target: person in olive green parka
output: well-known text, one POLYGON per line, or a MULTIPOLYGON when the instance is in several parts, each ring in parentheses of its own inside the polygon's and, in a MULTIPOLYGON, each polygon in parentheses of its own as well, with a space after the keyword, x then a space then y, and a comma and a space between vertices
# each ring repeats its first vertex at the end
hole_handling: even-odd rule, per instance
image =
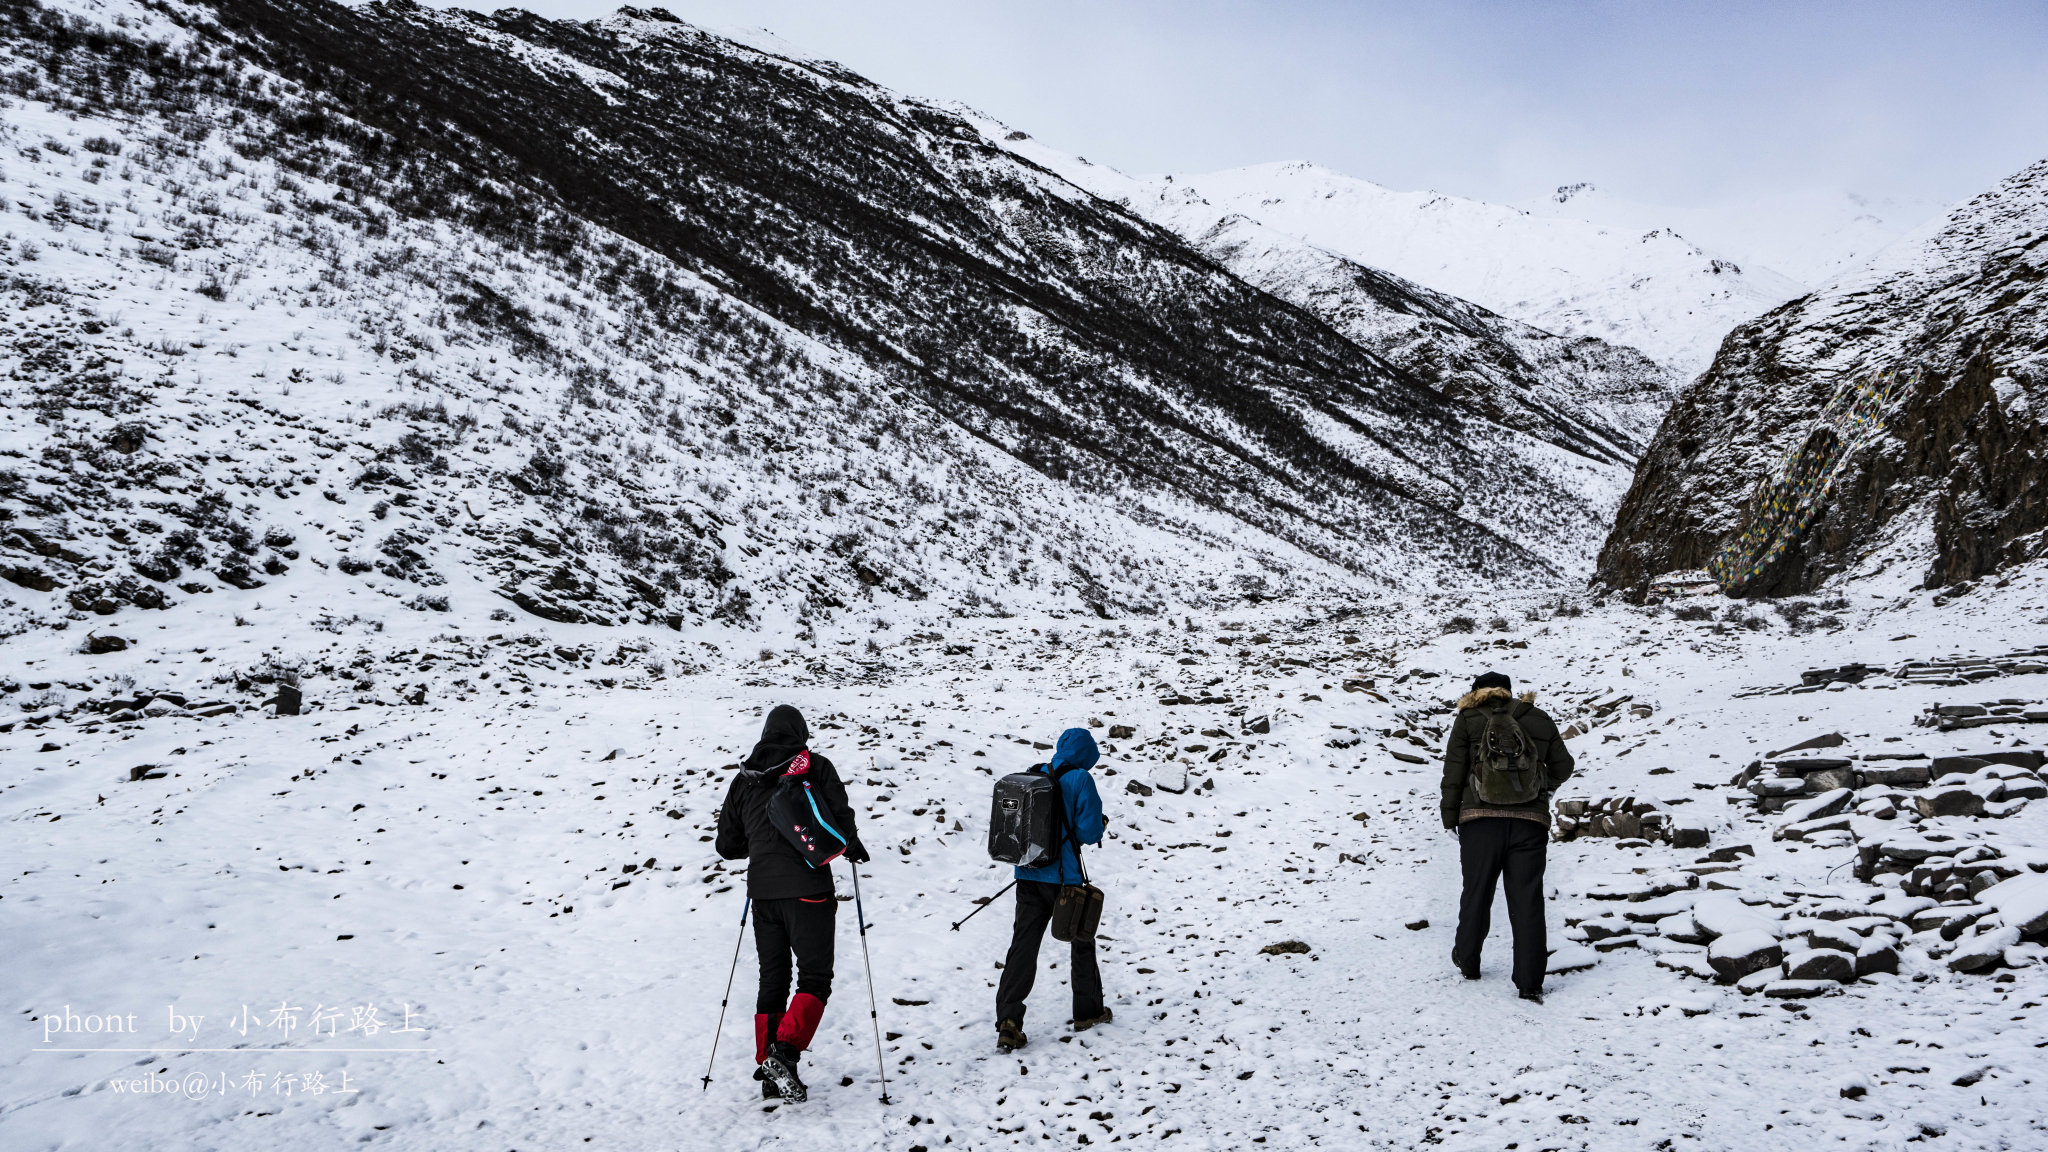
POLYGON ((1495 887, 1503 881, 1514 938, 1513 980, 1522 998, 1540 1003, 1548 953, 1542 886, 1549 826, 1551 794, 1569 778, 1575 763, 1550 716, 1535 707, 1533 691, 1513 700, 1509 713, 1529 739, 1545 780, 1537 798, 1521 804, 1488 804, 1481 799, 1471 772, 1472 748, 1485 737, 1488 704, 1511 699, 1512 684, 1505 674, 1489 672, 1475 678, 1472 689, 1458 701, 1458 713, 1447 738, 1441 789, 1441 808, 1445 828, 1459 835, 1463 886, 1458 927, 1452 953, 1453 963, 1467 979, 1480 979, 1480 951, 1489 928, 1495 887))

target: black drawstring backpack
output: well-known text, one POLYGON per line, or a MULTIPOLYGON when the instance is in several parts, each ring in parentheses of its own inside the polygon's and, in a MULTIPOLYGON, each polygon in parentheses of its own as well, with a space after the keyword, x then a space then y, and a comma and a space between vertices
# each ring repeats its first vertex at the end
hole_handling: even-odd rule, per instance
POLYGON ((767 813, 771 821, 812 868, 824 867, 845 853, 847 846, 847 839, 831 825, 811 789, 809 778, 809 754, 807 750, 798 753, 789 763, 784 773, 777 781, 767 803, 767 813))

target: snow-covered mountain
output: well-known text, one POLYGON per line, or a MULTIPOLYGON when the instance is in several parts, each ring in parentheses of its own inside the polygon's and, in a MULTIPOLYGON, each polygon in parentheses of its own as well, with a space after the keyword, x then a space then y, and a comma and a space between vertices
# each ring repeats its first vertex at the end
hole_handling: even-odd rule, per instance
POLYGON ((1746 270, 1768 269, 1809 287, 1819 287, 1835 276, 1860 266, 1882 249, 1948 208, 1945 203, 1912 197, 1878 197, 1843 191, 1809 190, 1752 195, 1712 205, 1690 206, 1645 204, 1617 197, 1587 181, 1560 187, 1547 195, 1513 204, 1534 216, 1581 221, 1614 231, 1646 232, 1667 227, 1719 255, 1734 259, 1746 270))
POLYGON ((1666 224, 1647 228, 1589 223, 1564 216, 1540 216, 1517 208, 1431 192, 1398 192, 1308 163, 1272 163, 1218 172, 1134 178, 1030 141, 1013 140, 1007 146, 1186 235, 1197 235, 1235 213, 1312 244, 1561 336, 1590 336, 1639 349, 1684 377, 1703 369, 1726 331, 1805 291, 1802 284, 1769 268, 1751 268, 1704 249, 1666 224))
POLYGON ((15 331, 5 403, 6 569, 18 587, 10 628, 144 605, 230 613, 246 601, 316 620, 378 603, 478 620, 494 609, 599 624, 812 626, 884 602, 932 613, 1003 613, 1026 603, 1112 616, 1332 582, 1382 587, 1578 575, 1620 491, 1634 434, 1554 391, 1490 409, 1444 394, 1419 360, 1378 357, 1312 314, 1234 276, 1178 237, 1000 149, 955 113, 881 89, 840 68, 722 40, 653 10, 586 24, 319 0, 193 5, 80 2, 16 11, 4 28, 10 64, 7 291, 15 331))
POLYGON ((1869 578, 1889 570, 1895 583, 1941 587, 1970 581, 2048 552, 2048 503, 2039 496, 2048 480, 2048 212, 2048 160, 1962 203, 1822 289, 1733 332, 1711 368, 1683 391, 1646 454, 1600 562, 1599 578, 1615 587, 1638 590, 1663 573, 1711 566, 1731 594, 1777 595, 1813 589, 1839 577, 1869 578))
POLYGON ((1321 316, 1349 338, 1458 401, 1474 405, 1490 419, 1597 460, 1631 465, 1660 421, 1676 389, 1673 374, 1634 349, 1590 337, 1561 337, 1317 247, 1240 215, 1230 215, 1189 240, 1241 277, 1321 316))

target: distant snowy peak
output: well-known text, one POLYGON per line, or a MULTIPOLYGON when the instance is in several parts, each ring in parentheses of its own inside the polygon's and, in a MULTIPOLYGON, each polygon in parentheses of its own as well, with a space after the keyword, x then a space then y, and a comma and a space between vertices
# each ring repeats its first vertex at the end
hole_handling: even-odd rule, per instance
POLYGON ((1319 315, 1344 335, 1460 403, 1471 405, 1491 420, 1593 460, 1631 467, 1657 426, 1676 386, 1669 372, 1639 352, 1591 338, 1560 337, 1291 237, 1235 212, 1189 241, 1239 276, 1319 315))
POLYGON ((1176 232, 1237 276, 1314 313, 1357 344, 1489 419, 1594 461, 1630 466, 1656 427, 1679 381, 1671 371, 1635 349, 1587 336, 1560 336, 1366 263, 1238 211, 1218 210, 1193 184, 1168 176, 1146 181, 1055 151, 968 109, 959 109, 988 137, 1002 140, 1016 154, 1176 232))
MULTIPOLYGON (((1006 140, 1006 147, 1089 190, 1186 235, 1197 235, 1227 215, 1240 214, 1310 243, 1562 336, 1591 336, 1636 348, 1684 376, 1705 368, 1726 331, 1804 292, 1803 284, 1767 268, 1745 269, 1739 262, 1703 248, 1664 221, 1647 227, 1611 226, 1428 191, 1400 192, 1305 162, 1272 163, 1205 174, 1134 178, 1027 140, 1006 140)), ((1594 191, 1589 185, 1559 190, 1571 204, 1594 191)), ((991 136, 1008 135, 990 122, 991 136)))
POLYGON ((1560 186, 1553 193, 1515 205, 1534 216, 1587 223, 1618 231, 1671 230, 1751 274, 1776 273, 1809 287, 1816 287, 1856 266, 1946 208, 1942 203, 1925 199, 1871 197, 1850 192, 1819 189, 1744 197, 1737 201, 1698 208, 1645 204, 1623 199, 1587 181, 1560 186))

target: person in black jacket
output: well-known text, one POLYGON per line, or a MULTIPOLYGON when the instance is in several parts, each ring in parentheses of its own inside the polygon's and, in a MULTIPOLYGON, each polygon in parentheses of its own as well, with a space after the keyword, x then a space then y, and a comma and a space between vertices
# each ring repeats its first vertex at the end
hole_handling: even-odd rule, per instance
MULTIPOLYGON (((763 1081, 763 1096, 801 1102, 808 1092, 796 1072, 799 1056, 815 1034, 831 989, 837 900, 831 870, 811 866, 770 820, 767 803, 778 781, 807 748, 809 730, 797 708, 781 704, 768 713, 761 738, 733 778, 719 815, 715 846, 723 859, 748 859, 747 894, 753 904, 760 977, 755 1020, 757 1079, 763 1081), (793 952, 797 974, 795 996, 789 997, 793 952)), ((812 793, 825 804, 827 821, 846 839, 845 858, 855 866, 870 859, 855 830, 855 815, 836 769, 826 757, 812 752, 806 757, 812 793)))

